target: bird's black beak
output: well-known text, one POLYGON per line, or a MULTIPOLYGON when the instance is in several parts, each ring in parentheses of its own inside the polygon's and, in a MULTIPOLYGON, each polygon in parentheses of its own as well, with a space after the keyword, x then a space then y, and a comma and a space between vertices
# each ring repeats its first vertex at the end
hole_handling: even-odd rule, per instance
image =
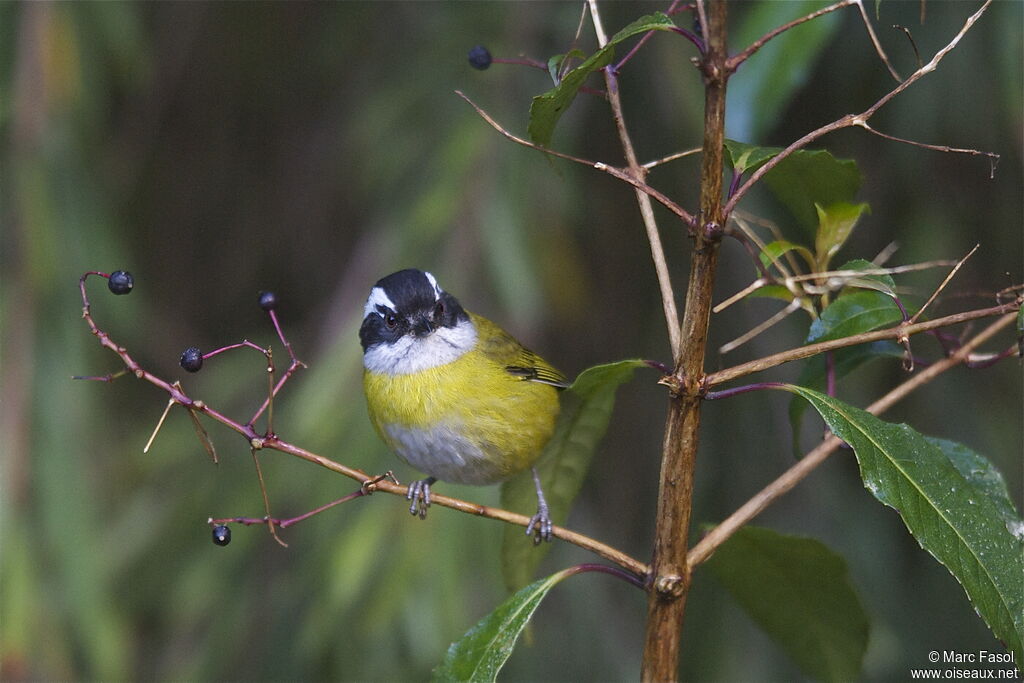
POLYGON ((436 327, 428 315, 416 316, 411 328, 416 337, 422 338, 433 332, 436 327))

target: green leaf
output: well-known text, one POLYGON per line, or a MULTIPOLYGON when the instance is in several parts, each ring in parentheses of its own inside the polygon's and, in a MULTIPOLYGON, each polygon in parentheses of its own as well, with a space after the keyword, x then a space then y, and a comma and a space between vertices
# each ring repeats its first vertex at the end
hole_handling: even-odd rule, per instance
MULTIPOLYGON (((836 380, 848 375, 858 368, 875 359, 886 358, 902 358, 905 350, 898 344, 892 341, 885 340, 839 349, 833 352, 833 367, 836 380)), ((827 381, 826 363, 823 355, 809 359, 804 366, 796 383, 801 386, 825 392, 827 381)), ((798 458, 802 451, 799 438, 802 421, 809 404, 800 397, 794 396, 790 402, 788 411, 793 437, 793 449, 798 458)))
POLYGON ((818 215, 815 205, 828 206, 854 200, 861 183, 861 175, 854 161, 837 159, 829 152, 824 150, 798 150, 784 159, 764 176, 764 182, 804 229, 807 236, 816 235, 818 226, 818 215))
POLYGON ((498 673, 509 657, 519 636, 537 607, 553 586, 575 572, 566 570, 530 584, 516 592, 450 646, 443 661, 433 672, 433 681, 470 681, 474 682, 495 681, 498 673))
POLYGON ((891 297, 876 291, 866 290, 858 290, 842 294, 831 303, 811 325, 805 343, 809 344, 841 338, 891 326, 903 320, 902 313, 891 297))
MULTIPOLYGON (((617 388, 632 377, 635 369, 647 365, 643 360, 626 360, 620 362, 594 366, 583 371, 562 395, 562 408, 552 437, 535 465, 539 474, 552 519, 555 524, 562 525, 589 469, 594 452, 605 433, 613 409, 617 388)), ((531 580, 537 567, 550 547, 549 543, 536 547, 520 526, 505 525, 502 549, 503 572, 506 584, 511 589, 516 589, 531 580)), ((537 500, 531 472, 527 470, 504 483, 501 490, 502 507, 531 514, 536 510, 537 500)))
POLYGON ((787 302, 793 301, 794 297, 792 293, 784 285, 766 285, 752 291, 749 296, 753 298, 767 298, 778 299, 787 302))
POLYGON ((591 73, 609 64, 614 56, 614 49, 617 44, 635 35, 653 30, 669 30, 675 27, 674 22, 661 12, 641 17, 614 35, 605 46, 594 53, 579 65, 565 74, 560 83, 544 94, 534 97, 531 107, 528 133, 533 142, 544 147, 549 147, 555 126, 562 115, 574 101, 579 89, 591 73))
POLYGON ((852 447, 858 460, 866 488, 882 503, 896 509, 919 544, 947 568, 962 585, 975 609, 994 633, 1020 661, 1024 658, 1024 536, 1019 525, 1015 534, 1008 529, 998 503, 990 497, 991 487, 982 484, 984 476, 966 478, 941 448, 905 424, 887 423, 864 411, 810 389, 790 385, 786 389, 807 399, 820 413, 832 432, 852 447))
POLYGON ((859 598, 850 582, 845 560, 817 540, 785 535, 768 529, 747 526, 739 530, 724 543, 706 563, 713 575, 771 638, 782 648, 805 673, 822 681, 848 681, 858 679, 868 640, 869 622, 859 598))
POLYGON ((559 70, 566 60, 573 58, 584 60, 586 56, 580 49, 572 49, 569 53, 556 55, 548 59, 547 65, 547 69, 553 83, 557 85, 560 79, 559 74, 559 70))
POLYGON ((994 503, 1010 532, 1019 537, 1024 531, 1024 523, 1014 506, 1005 481, 1002 475, 989 460, 960 443, 932 437, 924 437, 931 443, 939 448, 949 459, 965 479, 994 503))
POLYGON ((780 147, 763 147, 726 139, 724 145, 731 165, 737 173, 751 173, 775 156, 784 150, 780 147))
POLYGON ((814 267, 815 262, 813 254, 804 246, 784 240, 778 240, 767 244, 760 252, 759 257, 765 268, 769 268, 784 255, 791 251, 795 251, 803 257, 808 266, 814 267))
MULTIPOLYGON (((881 292, 895 299, 897 295, 895 289, 896 285, 890 274, 882 273, 878 274, 866 274, 862 276, 850 277, 844 276, 844 284, 848 287, 871 289, 881 292)), ((864 259, 852 259, 835 270, 840 272, 857 271, 866 271, 879 270, 879 266, 864 259)))
POLYGON ((869 211, 868 203, 852 204, 845 202, 834 203, 824 207, 816 201, 814 205, 818 218, 818 228, 815 242, 817 262, 820 268, 826 268, 830 259, 843 245, 848 238, 860 217, 865 211, 869 211))

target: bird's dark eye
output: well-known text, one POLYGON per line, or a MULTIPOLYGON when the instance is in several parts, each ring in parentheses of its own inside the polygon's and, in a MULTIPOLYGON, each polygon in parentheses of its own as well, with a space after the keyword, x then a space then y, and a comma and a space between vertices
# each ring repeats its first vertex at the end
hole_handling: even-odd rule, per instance
POLYGON ((445 305, 443 301, 438 301, 434 308, 434 320, 441 320, 445 313, 445 305))
POLYGON ((398 320, 397 316, 393 313, 388 313, 384 315, 384 322, 387 329, 392 330, 396 328, 398 324, 398 320))

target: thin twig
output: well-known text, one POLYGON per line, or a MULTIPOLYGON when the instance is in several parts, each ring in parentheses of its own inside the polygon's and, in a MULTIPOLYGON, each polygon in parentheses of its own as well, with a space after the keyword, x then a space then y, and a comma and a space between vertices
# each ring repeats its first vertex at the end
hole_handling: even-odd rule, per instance
POLYGON ((707 14, 704 0, 696 0, 696 2, 698 17, 701 27, 701 39, 706 47, 709 43, 709 34, 707 14))
POLYGON ((785 307, 747 332, 727 343, 722 345, 719 349, 719 353, 723 355, 732 351, 765 331, 783 320, 801 307, 801 303, 798 299, 794 299, 785 307))
POLYGON ((958 324, 969 321, 1015 312, 1020 306, 1019 301, 989 308, 973 310, 927 321, 911 324, 902 323, 895 327, 872 331, 843 338, 798 347, 708 374, 704 378, 705 386, 710 387, 789 362, 806 358, 826 352, 859 344, 889 339, 900 339, 915 334, 958 324))
POLYGON ((283 547, 288 547, 288 544, 283 541, 278 535, 275 528, 274 519, 271 515, 270 510, 269 497, 266 489, 265 482, 262 472, 257 453, 257 449, 254 445, 250 450, 255 466, 263 502, 269 532, 274 539, 283 547))
POLYGON ((166 418, 172 406, 175 405, 175 401, 171 398, 168 402, 152 433, 143 449, 143 454, 147 454, 157 434, 163 425, 166 418))
POLYGON ((920 68, 923 64, 918 48, 910 30, 906 27, 895 23, 892 28, 902 31, 910 43, 916 58, 917 67, 920 68))
POLYGON ((664 194, 635 177, 625 170, 600 162, 596 162, 553 150, 534 143, 511 133, 501 125, 461 91, 456 90, 455 93, 467 102, 493 128, 508 139, 520 145, 586 166, 605 173, 625 182, 642 191, 660 203, 673 213, 681 218, 688 225, 694 224, 694 217, 682 207, 664 194))
POLYGON ((855 0, 861 15, 862 21, 869 35, 869 37, 880 59, 881 59, 896 82, 900 82, 902 79, 889 60, 877 37, 867 12, 863 4, 863 0, 855 0))
MULTIPOLYGON (((674 291, 650 196, 640 188, 636 188, 635 192, 651 251, 660 290, 671 349, 673 357, 677 356, 681 343, 681 332, 674 291)), ((639 163, 626 125, 620 97, 617 76, 614 70, 605 68, 604 75, 608 99, 630 175, 641 181, 646 181, 646 169, 639 163)), ((596 0, 588 0, 591 17, 599 46, 603 49, 607 44, 607 37, 603 28, 596 0)))
POLYGON ((799 25, 823 15, 854 4, 859 4, 859 0, 841 0, 836 3, 786 23, 775 28, 759 38, 741 52, 729 58, 726 63, 726 68, 731 72, 735 71, 739 66, 764 46, 768 42, 782 33, 799 25))
MULTIPOLYGON (((993 0, 986 0, 982 7, 969 17, 961 29, 948 44, 936 53, 929 63, 917 70, 861 114, 848 114, 805 135, 788 146, 781 152, 756 169, 737 191, 726 203, 723 212, 727 217, 742 198, 761 178, 794 152, 804 148, 813 141, 831 132, 854 126, 861 126, 882 107, 922 77, 936 69, 940 61, 956 46, 966 33, 988 8, 993 0)), ((857 2, 864 13, 861 0, 857 2)))
MULTIPOLYGON (((836 436, 829 436, 788 470, 755 495, 711 531, 688 552, 687 561, 691 568, 707 560, 721 544, 760 513, 769 505, 792 488, 814 470, 843 443, 836 436)), ((1016 316, 1012 313, 997 320, 967 343, 951 356, 935 363, 896 387, 866 409, 870 414, 879 415, 910 393, 955 366, 966 361, 971 351, 1013 322, 1016 316)))
POLYGON ((723 311, 732 305, 748 296, 748 295, 770 283, 768 279, 764 277, 760 277, 741 290, 713 307, 712 312, 717 314, 723 311))
POLYGON ((976 244, 953 268, 931 295, 924 305, 920 308, 916 314, 909 319, 910 324, 916 322, 917 320, 947 285, 963 265, 977 250, 981 244, 976 244))
POLYGON ((241 517, 217 518, 208 518, 207 523, 211 525, 220 524, 241 524, 248 526, 266 524, 282 529, 286 529, 291 526, 332 508, 360 497, 367 495, 361 487, 354 492, 295 517, 282 519, 264 516, 259 518, 241 517))
POLYGON ((872 127, 865 121, 858 121, 854 124, 875 135, 891 141, 897 142, 925 149, 947 153, 955 153, 976 156, 987 156, 990 160, 990 178, 994 178, 995 168, 1002 155, 997 153, 965 148, 957 148, 944 145, 939 145, 924 143, 883 133, 872 127))
POLYGON ((215 447, 206 430, 200 421, 196 413, 198 406, 203 406, 202 402, 196 401, 190 406, 186 406, 187 411, 192 422, 197 436, 215 465, 219 463, 215 447))
POLYGON ((692 155, 699 154, 702 150, 702 148, 699 147, 679 152, 654 160, 645 163, 640 166, 646 170, 650 170, 660 165, 692 155))

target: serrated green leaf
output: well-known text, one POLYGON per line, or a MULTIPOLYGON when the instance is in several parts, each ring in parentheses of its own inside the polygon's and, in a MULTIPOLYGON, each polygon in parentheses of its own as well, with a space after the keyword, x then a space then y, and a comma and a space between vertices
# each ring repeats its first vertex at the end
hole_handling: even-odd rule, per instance
POLYGON ((735 171, 739 173, 751 173, 775 156, 784 150, 780 147, 763 147, 726 139, 724 144, 729 162, 735 171))
MULTIPOLYGON (((833 352, 833 371, 836 380, 848 375, 858 368, 873 360, 883 358, 902 358, 904 354, 903 348, 895 342, 885 340, 839 349, 833 352)), ((801 386, 825 392, 827 382, 827 368, 824 356, 808 359, 796 383, 801 386)), ((790 423, 793 434, 793 445, 794 455, 799 456, 802 452, 799 438, 802 421, 808 407, 807 401, 795 395, 790 402, 788 411, 790 423)))
POLYGON ((842 294, 831 303, 811 325, 805 343, 809 344, 841 338, 891 326, 903 320, 902 312, 891 297, 876 291, 866 290, 857 290, 842 294))
POLYGON ((882 503, 896 509, 919 544, 947 568, 962 585, 975 609, 996 635, 1021 662, 1024 657, 1024 535, 1011 533, 997 504, 977 481, 965 478, 941 448, 905 424, 887 423, 864 411, 810 389, 790 385, 787 390, 805 397, 821 415, 833 433, 850 445, 855 452, 866 488, 882 503))
POLYGON ((793 660, 807 674, 823 681, 848 681, 858 679, 868 640, 869 621, 850 581, 844 559, 816 540, 785 535, 768 529, 747 526, 741 529, 720 546, 706 564, 714 576, 759 625, 793 660))
MULTIPOLYGON (((646 364, 643 360, 627 360, 619 362, 594 366, 583 371, 562 395, 562 408, 552 437, 535 465, 540 477, 552 520, 557 524, 563 524, 586 476, 594 453, 605 433, 612 411, 618 387, 632 377, 635 369, 646 364)), ((531 580, 537 567, 550 547, 547 543, 536 547, 520 526, 506 525, 503 533, 502 560, 505 583, 511 589, 516 589, 531 580)), ((536 508, 537 500, 531 472, 527 470, 504 483, 501 489, 501 501, 504 508, 531 514, 536 508)))
POLYGON ((591 73, 609 64, 613 58, 615 46, 622 41, 640 33, 655 30, 668 30, 676 26, 664 13, 655 13, 641 17, 614 35, 604 47, 598 50, 576 67, 565 74, 561 81, 554 88, 543 94, 534 97, 530 110, 530 120, 528 126, 528 134, 533 142, 544 147, 549 147, 554 129, 562 115, 572 103, 580 88, 591 73))
POLYGON ((803 257, 808 266, 812 267, 816 264, 813 254, 804 246, 790 242, 786 240, 778 240, 767 244, 759 254, 759 258, 766 269, 769 268, 784 255, 791 251, 795 251, 803 257))
POLYGON ((516 592, 468 631, 461 639, 450 646, 442 663, 434 670, 432 680, 436 682, 458 681, 479 682, 493 682, 510 655, 519 636, 537 607, 554 585, 571 575, 572 571, 563 571, 537 581, 516 592))
POLYGON ((831 258, 845 243, 863 213, 870 210, 868 203, 853 204, 846 202, 838 202, 824 206, 816 201, 814 205, 818 218, 818 227, 815 242, 817 264, 825 270, 831 258))
POLYGON ((766 174, 763 179, 772 192, 797 220, 804 229, 804 234, 809 238, 817 233, 818 217, 815 205, 828 206, 844 202, 849 203, 854 200, 861 183, 861 176, 854 160, 835 159, 830 152, 823 150, 799 150, 788 156, 766 174))

